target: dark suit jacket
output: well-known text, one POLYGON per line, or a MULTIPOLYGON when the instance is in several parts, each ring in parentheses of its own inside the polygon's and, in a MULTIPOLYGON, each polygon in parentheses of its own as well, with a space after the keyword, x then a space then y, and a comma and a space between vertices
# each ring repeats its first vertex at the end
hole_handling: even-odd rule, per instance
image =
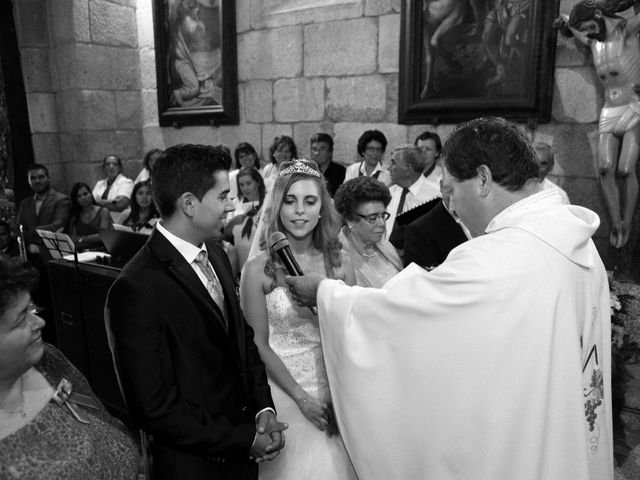
POLYGON ((346 171, 345 167, 332 161, 331 161, 324 174, 326 182, 327 188, 331 197, 333 198, 337 189, 344 181, 346 171))
POLYGON ((69 220, 71 205, 70 199, 66 196, 52 188, 50 188, 43 200, 42 204, 38 213, 36 215, 35 200, 33 196, 27 198, 20 202, 18 210, 17 223, 23 225, 24 229, 24 236, 26 244, 36 244, 40 246, 41 255, 44 258, 51 258, 46 250, 42 241, 36 232, 36 228, 54 232, 62 228, 66 228, 69 220))
POLYGON ((461 227, 448 212, 441 201, 430 211, 407 226, 404 232, 404 263, 405 267, 413 262, 423 267, 433 267, 442 263, 452 249, 467 240, 466 236, 461 227))
POLYGON ((264 408, 273 406, 264 366, 253 341, 253 330, 245 323, 236 294, 230 265, 224 251, 215 245, 207 245, 211 263, 217 274, 224 291, 229 320, 229 332, 225 331, 221 313, 194 271, 184 258, 162 234, 155 230, 146 244, 125 267, 109 291, 107 302, 114 339, 115 355, 129 412, 136 425, 153 436, 152 450, 156 479, 217 479, 240 480, 257 478, 257 465, 249 460, 249 452, 255 436, 255 415, 264 408))

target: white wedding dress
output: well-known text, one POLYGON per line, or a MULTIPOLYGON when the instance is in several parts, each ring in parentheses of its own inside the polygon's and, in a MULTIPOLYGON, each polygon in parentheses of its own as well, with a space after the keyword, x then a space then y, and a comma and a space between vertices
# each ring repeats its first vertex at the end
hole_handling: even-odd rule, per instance
MULTIPOLYGON (((290 426, 285 432, 286 446, 275 460, 261 463, 259 480, 356 480, 357 478, 339 435, 329 437, 303 416, 295 401, 284 392, 270 377, 269 382, 279 421, 286 422, 290 426)), ((278 287, 266 295, 266 302, 270 333, 269 342, 274 352, 279 356, 294 378, 309 395, 327 401, 331 400, 321 345, 318 317, 305 307, 299 307, 292 301, 288 288, 278 287)))

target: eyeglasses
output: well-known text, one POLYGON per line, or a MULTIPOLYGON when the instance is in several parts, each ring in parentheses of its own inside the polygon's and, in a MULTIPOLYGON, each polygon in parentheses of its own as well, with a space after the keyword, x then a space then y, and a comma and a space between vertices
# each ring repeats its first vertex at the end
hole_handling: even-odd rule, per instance
POLYGON ((44 308, 39 306, 32 302, 30 302, 27 308, 27 313, 34 315, 38 315, 40 313, 44 311, 44 308))
POLYGON ((354 212, 357 216, 363 219, 369 223, 370 224, 375 224, 378 220, 382 219, 380 220, 386 221, 390 216, 389 212, 384 211, 384 212, 373 214, 367 215, 363 215, 356 212, 354 212))

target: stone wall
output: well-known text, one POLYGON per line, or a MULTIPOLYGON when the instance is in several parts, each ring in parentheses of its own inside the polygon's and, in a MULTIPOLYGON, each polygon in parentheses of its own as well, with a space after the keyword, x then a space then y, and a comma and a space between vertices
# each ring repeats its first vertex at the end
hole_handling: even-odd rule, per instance
POLYGON ((102 175, 100 165, 102 158, 110 152, 122 157, 129 173, 137 172, 143 149, 140 78, 140 52, 138 46, 135 0, 22 0, 13 2, 21 51, 36 162, 47 164, 51 172, 54 185, 67 192, 75 181, 84 181, 92 185, 102 175))
MULTIPOLYGON (((397 125, 397 96, 401 0, 236 0, 240 125, 172 128, 158 126, 155 60, 151 0, 15 0, 29 102, 36 157, 67 176, 67 184, 81 177, 92 182, 100 175, 96 164, 107 152, 116 152, 128 160, 127 174, 136 175, 144 151, 153 147, 163 148, 180 142, 235 145, 240 141, 250 141, 265 158, 273 137, 280 134, 292 135, 302 156, 309 155, 308 137, 319 130, 335 135, 335 159, 346 164, 356 160, 356 140, 365 129, 378 128, 388 136, 390 147, 411 141, 426 128, 436 130, 445 139, 453 125, 397 125)), ((638 224, 628 248, 622 254, 607 247, 609 226, 593 165, 596 151, 598 113, 602 105, 601 90, 594 73, 589 52, 559 35, 556 60, 552 121, 528 132, 533 139, 552 143, 556 152, 556 165, 552 178, 565 188, 573 202, 599 212, 603 221, 595 239, 609 267, 628 262, 632 254, 637 256, 638 224)), ((568 12, 577 0, 561 0, 560 12, 568 12)))

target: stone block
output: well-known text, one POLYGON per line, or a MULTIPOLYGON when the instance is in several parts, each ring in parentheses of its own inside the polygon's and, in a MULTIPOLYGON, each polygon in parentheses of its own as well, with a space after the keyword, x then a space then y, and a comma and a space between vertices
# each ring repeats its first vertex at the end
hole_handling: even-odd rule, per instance
POLYGON ((557 38, 557 44, 555 62, 556 68, 565 67, 572 67, 589 66, 593 68, 592 57, 589 48, 579 43, 573 38, 568 38, 558 33, 557 38))
POLYGON ((252 31, 238 35, 238 75, 240 81, 264 79, 273 79, 285 77, 294 77, 302 74, 302 27, 286 27, 270 30, 252 31))
POLYGON ((328 117, 335 122, 357 121, 365 121, 374 122, 384 120, 387 104, 387 91, 385 79, 379 75, 338 78, 327 78, 327 104, 326 108, 328 117))
POLYGON ((62 91, 57 97, 58 104, 57 106, 60 116, 61 130, 66 131, 97 130, 116 129, 116 109, 115 100, 113 92, 109 92, 93 90, 62 91))
POLYGON ((116 129, 137 129, 142 128, 142 122, 143 118, 142 113, 142 100, 140 91, 115 91, 116 111, 116 129))
POLYGON ((48 46, 48 27, 47 23, 45 1, 43 0, 22 0, 18 2, 14 2, 14 20, 17 27, 18 40, 20 48, 29 47, 44 47, 48 46))
POLYGON ((298 78, 296 79, 285 79, 276 81, 273 87, 274 111, 274 118, 278 122, 317 121, 322 120, 324 116, 325 95, 325 83, 323 79, 319 79, 298 78))
POLYGON ((236 0, 235 4, 236 10, 236 29, 237 33, 243 33, 251 29, 251 0, 236 0))
POLYGON ((209 126, 192 126, 194 127, 180 128, 178 129, 171 127, 163 129, 163 135, 165 140, 165 144, 167 147, 182 143, 191 143, 209 145, 215 145, 221 143, 218 137, 217 127, 209 126))
POLYGON ((397 123, 398 121, 398 82, 399 84, 398 74, 388 74, 383 77, 386 83, 386 113, 383 119, 384 122, 397 123))
POLYGON ((142 131, 143 135, 144 151, 154 148, 165 149, 165 144, 163 134, 163 129, 156 124, 155 126, 145 126, 142 131))
POLYGON ((141 95, 142 103, 143 127, 155 127, 159 126, 158 103, 157 94, 157 90, 143 90, 141 95))
POLYGON ((72 41, 87 42, 91 42, 91 34, 89 18, 89 0, 56 0, 54 8, 49 8, 49 23, 52 28, 54 38, 58 44, 72 41))
POLYGON ((311 136, 317 133, 326 133, 334 137, 333 126, 335 125, 331 122, 301 122, 293 125, 293 137, 298 151, 298 155, 300 158, 311 159, 310 145, 309 140, 311 136))
POLYGON ((553 129, 553 138, 551 142, 546 142, 552 144, 554 151, 555 166, 554 173, 567 176, 576 176, 584 178, 588 177, 595 178, 597 174, 595 167, 595 161, 597 157, 597 148, 598 136, 596 124, 581 125, 577 124, 556 124, 553 129))
POLYGON ((367 130, 377 129, 381 131, 387 139, 388 143, 383 159, 384 165, 388 164, 389 158, 392 150, 396 147, 407 143, 407 127, 403 125, 399 125, 390 123, 357 123, 336 123, 334 127, 335 134, 334 139, 334 160, 345 165, 348 165, 362 160, 357 153, 357 142, 360 136, 367 130))
POLYGON ((139 1, 135 12, 136 18, 137 28, 138 44, 140 48, 146 47, 152 49, 155 47, 153 15, 152 0, 145 0, 143 1, 139 1))
POLYGON ((33 93, 27 95, 27 100, 31 132, 56 132, 58 129, 56 109, 56 103, 55 94, 51 93, 33 93))
POLYGON ((64 90, 78 88, 83 89, 134 90, 140 88, 140 57, 137 49, 111 47, 95 45, 79 44, 57 49, 56 53, 57 69, 59 73, 60 88, 64 90))
POLYGON ((326 76, 359 75, 374 73, 377 67, 377 49, 373 47, 377 42, 377 21, 373 18, 363 18, 359 19, 307 25, 304 32, 304 70, 305 76, 326 76))
POLYGON ((219 139, 218 143, 220 143, 228 146, 232 152, 232 156, 235 149, 239 142, 248 142, 255 148, 257 152, 260 152, 262 147, 261 142, 261 127, 259 124, 251 123, 243 123, 237 126, 219 126, 218 131, 219 139))
POLYGON ((311 23, 316 23, 362 17, 364 0, 304 0, 284 2, 280 0, 250 0, 251 28, 256 29, 271 28, 289 25, 301 25, 311 23))
POLYGON ((49 163, 45 163, 50 175, 51 183, 52 187, 61 192, 65 194, 69 193, 71 185, 68 181, 66 170, 66 165, 63 163, 55 163, 51 162, 49 163))
POLYGON ((144 89, 153 89, 157 88, 157 76, 155 58, 155 49, 145 47, 140 49, 139 53, 140 57, 140 61, 141 87, 144 89))
POLYGON ((400 32, 400 15, 398 14, 379 16, 379 27, 378 62, 378 69, 380 73, 397 73, 399 69, 399 58, 400 54, 399 50, 400 32))
POLYGON ((269 163, 271 160, 269 156, 269 148, 272 144, 274 139, 276 136, 287 135, 293 137, 293 130, 292 125, 288 124, 270 123, 262 124, 261 140, 262 147, 260 153, 265 164, 269 163))
POLYGON ((400 13, 402 0, 365 0, 365 4, 364 11, 365 16, 374 16, 383 15, 389 13, 400 13))
POLYGON ((266 123, 273 121, 273 89, 271 81, 266 81, 258 80, 248 82, 244 84, 244 114, 247 122, 266 123))
POLYGON ((35 163, 49 164, 52 163, 60 163, 65 161, 64 157, 61 154, 59 137, 57 133, 32 133, 31 138, 34 154, 35 163))
POLYGON ((115 46, 120 46, 137 47, 138 43, 136 25, 135 10, 132 8, 118 5, 102 0, 91 0, 89 13, 92 43, 115 46))
POLYGON ((589 123, 598 120, 601 107, 603 103, 602 88, 593 69, 587 67, 571 68, 560 68, 555 70, 555 78, 553 95, 552 116, 555 120, 562 122, 589 123))
POLYGON ((48 50, 40 48, 26 48, 20 50, 21 58, 21 64, 25 85, 26 93, 39 92, 50 92, 54 90, 51 73, 48 50))

